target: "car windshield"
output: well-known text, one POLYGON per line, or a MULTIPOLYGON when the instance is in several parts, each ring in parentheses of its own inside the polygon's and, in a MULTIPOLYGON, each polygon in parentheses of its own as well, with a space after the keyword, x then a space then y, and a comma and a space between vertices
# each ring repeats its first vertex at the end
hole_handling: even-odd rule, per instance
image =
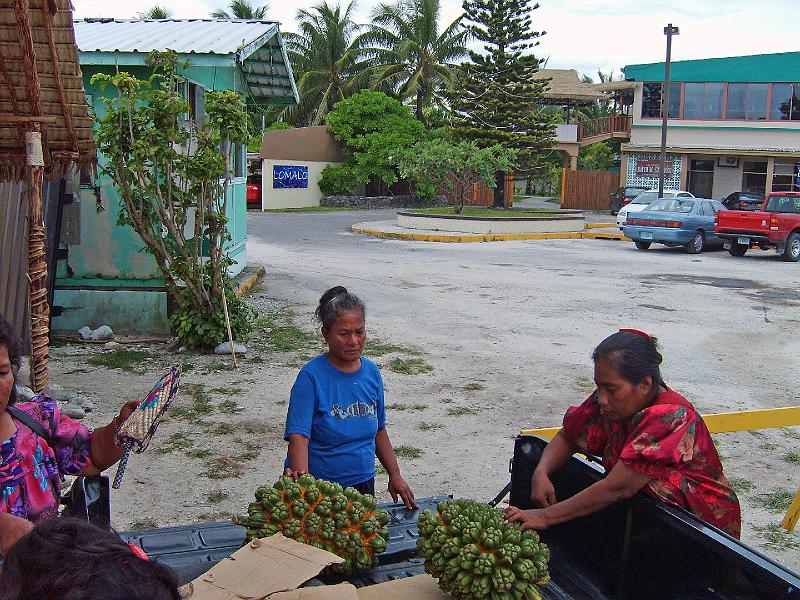
POLYGON ((763 201, 766 195, 762 194, 753 192, 743 192, 739 195, 742 199, 754 201, 763 201))
POLYGON ((647 191, 640 194, 632 200, 632 204, 650 204, 658 199, 658 191, 647 191))
POLYGON ((634 196, 639 194, 645 191, 645 188, 635 187, 629 187, 625 188, 625 195, 634 196))
POLYGON ((662 198, 652 203, 647 210, 652 211, 667 212, 690 213, 694 205, 694 201, 690 199, 678 198, 662 198))
POLYGON ((800 196, 792 196, 774 195, 769 197, 765 210, 768 212, 791 213, 796 214, 800 214, 800 196))

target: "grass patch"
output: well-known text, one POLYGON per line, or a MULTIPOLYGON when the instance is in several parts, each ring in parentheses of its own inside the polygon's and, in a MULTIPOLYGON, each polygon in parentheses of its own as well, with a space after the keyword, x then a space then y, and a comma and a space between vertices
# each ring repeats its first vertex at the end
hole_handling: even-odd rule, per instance
POLYGON ((304 330, 294 324, 292 312, 287 311, 272 311, 256 320, 254 327, 255 331, 250 338, 260 341, 272 350, 282 352, 312 352, 316 350, 321 350, 323 346, 322 341, 316 333, 304 330))
POLYGON ((779 431, 785 435, 791 438, 796 439, 800 439, 800 429, 796 428, 783 428, 779 431))
POLYGON ((449 398, 447 398, 440 400, 441 405, 442 404, 449 404, 453 403, 453 399, 449 398))
POLYGON ((146 519, 139 520, 132 522, 128 529, 131 531, 140 531, 145 530, 154 529, 158 528, 158 523, 154 519, 150 518, 144 518, 146 519))
POLYGON ((549 217, 563 214, 552 208, 529 208, 505 209, 500 209, 473 207, 465 206, 460 213, 456 213, 454 207, 440 207, 417 209, 402 212, 409 212, 414 214, 435 215, 451 215, 471 217, 492 218, 531 217, 549 217))
POLYGON ((732 487, 737 494, 742 493, 742 494, 751 492, 755 487, 754 483, 744 478, 733 477, 729 479, 732 487))
POLYGON ((440 429, 445 428, 443 424, 435 422, 430 422, 422 421, 417 425, 417 429, 424 432, 440 430, 440 429))
POLYGON ((484 385, 479 383, 476 383, 472 382, 474 383, 469 383, 463 387, 465 390, 474 391, 479 391, 487 389, 488 388, 484 385))
POLYGON ((779 513, 785 513, 788 509, 793 499, 794 495, 791 491, 784 489, 780 489, 769 494, 759 494, 757 497, 757 502, 756 506, 760 506, 772 512, 779 513))
POLYGON ((210 390, 211 393, 223 395, 238 395, 242 393, 242 388, 238 387, 233 387, 227 388, 217 387, 210 390))
POLYGON ((184 383, 181 390, 189 394, 191 403, 190 406, 182 405, 174 406, 171 410, 171 416, 177 419, 181 419, 196 425, 208 425, 201 418, 213 413, 214 408, 203 383, 184 383))
POLYGON ((787 462, 795 464, 800 463, 800 452, 796 452, 793 450, 788 450, 790 451, 783 455, 783 459, 787 462))
POLYGON ((447 410, 447 415, 453 417, 457 417, 471 415, 477 415, 479 411, 472 407, 455 407, 447 410))
POLYGON ((210 503, 215 504, 219 503, 229 498, 229 493, 219 490, 210 493, 206 496, 206 500, 210 503))
POLYGON ((407 459, 411 460, 421 458, 424 454, 423 450, 412 446, 403 445, 394 448, 397 457, 403 459, 407 459))
POLYGON ((389 410, 400 411, 407 411, 412 412, 425 410, 427 407, 427 405, 419 403, 411 404, 397 403, 393 403, 385 406, 385 408, 389 410))
POLYGON ((789 532, 776 524, 772 524, 766 527, 754 527, 754 530, 763 541, 762 547, 773 550, 782 551, 795 550, 800 549, 800 537, 797 533, 789 532))
POLYGON ((582 376, 577 379, 575 386, 578 392, 588 394, 595 390, 597 386, 592 378, 586 376, 582 376))
POLYGON ((265 360, 260 356, 256 355, 250 357, 246 359, 246 363, 247 362, 251 364, 261 364, 265 362, 265 360))
POLYGON ((364 354, 368 356, 378 357, 393 353, 402 353, 414 356, 418 356, 424 353, 420 350, 413 347, 401 346, 383 342, 377 339, 370 339, 365 342, 364 354))
POLYGON ((143 350, 115 349, 110 351, 94 355, 86 360, 89 365, 102 367, 110 369, 120 369, 128 372, 139 373, 143 372, 141 363, 146 360, 157 358, 155 354, 149 351, 143 350))
POLYGON ((230 399, 226 399, 219 403, 216 408, 220 413, 230 415, 238 414, 244 411, 244 407, 240 406, 235 400, 230 399))
POLYGON ((215 426, 212 432, 218 435, 230 435, 236 432, 237 428, 232 423, 222 422, 215 426))
POLYGON ((254 447, 252 447, 239 454, 234 457, 238 461, 245 462, 250 461, 255 459, 259 456, 261 451, 254 447))
POLYGON ((184 453, 188 458, 203 459, 207 458, 213 454, 211 450, 206 448, 198 448, 189 450, 184 453))
POLYGON ((410 359, 396 358, 387 363, 387 367, 391 370, 398 373, 409 375, 415 375, 429 372, 433 370, 433 366, 421 359, 415 358, 410 359))
POLYGON ((761 444, 760 443, 759 447, 761 450, 770 451, 774 451, 774 450, 778 449, 778 444, 770 442, 765 442, 761 444))
POLYGON ((232 369, 232 363, 224 362, 217 362, 211 363, 204 365, 204 373, 208 374, 217 372, 228 371, 232 369))
POLYGON ((239 478, 243 476, 244 472, 244 465, 234 458, 227 456, 218 456, 208 461, 206 470, 201 475, 213 480, 219 480, 233 478, 239 478))
POLYGON ((231 520, 233 516, 230 512, 214 512, 210 513, 202 513, 197 516, 196 519, 199 522, 214 522, 224 520, 231 520))
POLYGON ((195 365, 194 364, 187 361, 182 361, 180 364, 182 374, 184 374, 190 372, 195 369, 195 365))
POLYGON ((178 450, 184 450, 189 448, 194 444, 188 437, 186 433, 181 432, 177 432, 172 434, 163 442, 165 443, 159 445, 158 452, 166 454, 178 450))

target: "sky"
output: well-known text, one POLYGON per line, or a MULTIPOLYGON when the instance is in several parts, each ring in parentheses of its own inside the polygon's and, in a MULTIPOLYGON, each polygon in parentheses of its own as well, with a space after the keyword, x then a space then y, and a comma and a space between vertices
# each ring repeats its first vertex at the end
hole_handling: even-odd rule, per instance
MULTIPOLYGON (((547 61, 546 68, 573 69, 596 78, 597 69, 607 73, 613 70, 618 77, 624 65, 664 61, 666 40, 662 30, 669 23, 680 28, 680 34, 673 39, 672 60, 679 60, 796 51, 800 50, 795 30, 795 3, 788 0, 726 0, 674 0, 670 2, 645 0, 540 0, 540 7, 533 12, 533 29, 545 32, 533 53, 547 61)), ((140 11, 157 3, 171 9, 175 18, 203 18, 216 8, 226 7, 225 0, 74 0, 75 18, 96 17, 132 18, 140 11)), ((280 21, 282 31, 295 31, 295 13, 301 8, 311 8, 319 0, 271 0, 268 15, 270 19, 280 21)), ((449 23, 462 12, 460 0, 442 0, 442 24, 449 23)), ((379 4, 379 0, 357 0, 356 21, 368 23, 370 12, 379 4)))

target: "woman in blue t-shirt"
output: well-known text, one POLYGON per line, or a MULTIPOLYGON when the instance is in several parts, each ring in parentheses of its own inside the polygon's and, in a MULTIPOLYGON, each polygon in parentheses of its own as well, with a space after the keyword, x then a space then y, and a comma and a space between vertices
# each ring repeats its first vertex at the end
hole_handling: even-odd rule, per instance
POLYGON ((291 391, 284 437, 289 443, 285 474, 296 478, 305 473, 374 495, 374 459, 376 455, 389 474, 388 490, 395 502, 400 498, 408 508, 417 508, 412 490, 402 477, 393 448, 385 427, 384 389, 380 372, 376 364, 362 355, 366 338, 365 323, 365 307, 362 301, 343 287, 338 286, 324 292, 315 313, 322 325, 321 330, 329 350, 307 363, 300 371, 291 391))

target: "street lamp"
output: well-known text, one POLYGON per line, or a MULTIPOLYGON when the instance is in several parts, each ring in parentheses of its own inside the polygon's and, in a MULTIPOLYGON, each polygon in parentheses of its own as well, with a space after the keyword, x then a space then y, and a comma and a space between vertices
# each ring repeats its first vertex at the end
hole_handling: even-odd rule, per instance
POLYGON ((666 143, 668 120, 670 85, 671 52, 672 36, 679 34, 679 28, 674 26, 670 23, 664 29, 664 33, 667 37, 665 71, 661 97, 662 104, 661 105, 662 121, 660 154, 658 198, 663 196, 665 174, 666 154, 666 143))

